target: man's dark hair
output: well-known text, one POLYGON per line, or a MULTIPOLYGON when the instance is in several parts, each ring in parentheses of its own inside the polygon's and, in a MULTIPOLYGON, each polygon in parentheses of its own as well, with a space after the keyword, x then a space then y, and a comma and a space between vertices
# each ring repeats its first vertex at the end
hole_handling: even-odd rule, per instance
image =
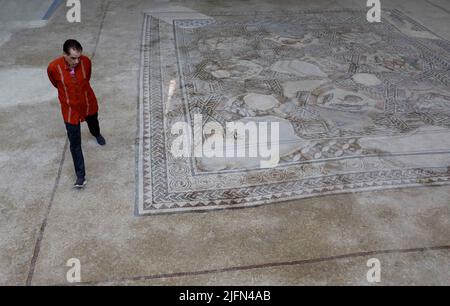
POLYGON ((69 39, 64 43, 63 48, 64 53, 68 55, 70 54, 70 49, 73 49, 77 51, 81 52, 83 49, 81 45, 78 41, 71 39, 69 39))

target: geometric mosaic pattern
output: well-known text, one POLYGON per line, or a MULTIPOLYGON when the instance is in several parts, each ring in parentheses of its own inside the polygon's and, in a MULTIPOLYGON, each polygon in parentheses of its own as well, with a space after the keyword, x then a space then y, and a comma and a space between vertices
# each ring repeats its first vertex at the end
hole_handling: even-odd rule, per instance
POLYGON ((339 10, 341 11, 276 12, 244 14, 232 13, 212 13, 208 18, 180 17, 171 24, 146 14, 143 31, 138 134, 137 169, 137 213, 141 215, 198 211, 253 206, 329 194, 448 184, 450 180, 450 43, 397 10, 383 11, 382 23, 367 23, 365 11, 339 10), (225 126, 226 122, 266 116, 283 119, 297 135, 287 151, 282 152, 280 164, 276 168, 262 169, 227 163, 220 167, 211 167, 200 158, 174 158, 169 151, 175 136, 170 131, 175 122, 193 122, 193 114, 202 114, 204 123, 213 121, 225 126), (278 102, 270 108, 261 109, 249 107, 244 101, 249 93, 273 97, 278 102))

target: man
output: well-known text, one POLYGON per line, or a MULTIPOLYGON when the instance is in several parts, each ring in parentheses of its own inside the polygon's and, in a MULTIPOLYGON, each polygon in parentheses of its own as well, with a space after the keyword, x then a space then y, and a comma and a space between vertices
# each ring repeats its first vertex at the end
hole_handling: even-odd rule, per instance
POLYGON ((83 188, 86 184, 84 159, 81 146, 81 137, 80 122, 86 121, 90 132, 96 139, 98 144, 103 146, 107 143, 100 133, 98 118, 98 106, 96 97, 90 85, 91 71, 91 62, 89 58, 82 55, 82 46, 78 41, 70 39, 65 42, 63 46, 63 55, 50 63, 47 70, 50 81, 58 91, 58 95, 70 145, 71 153, 77 178, 74 187, 77 188, 83 188))

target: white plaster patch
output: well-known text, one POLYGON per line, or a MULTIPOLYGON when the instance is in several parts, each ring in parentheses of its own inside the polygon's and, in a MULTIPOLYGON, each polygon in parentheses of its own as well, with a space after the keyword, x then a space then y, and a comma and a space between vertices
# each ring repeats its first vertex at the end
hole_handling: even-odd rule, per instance
MULTIPOLYGON (((289 155, 293 153, 302 147, 306 146, 306 141, 297 136, 291 123, 287 120, 273 116, 263 116, 265 117, 244 118, 236 122, 241 122, 245 124, 249 122, 265 122, 269 125, 273 122, 277 122, 279 125, 279 154, 280 158, 289 155)), ((259 167, 261 162, 261 157, 203 157, 196 159, 198 168, 204 171, 217 171, 227 169, 227 170, 236 169, 250 169, 259 167)), ((258 147, 259 143, 257 139, 247 139, 245 145, 247 153, 250 147, 258 147)), ((204 144, 204 147, 209 147, 209 140, 207 139, 204 144)))
POLYGON ((368 86, 376 86, 381 84, 382 83, 375 75, 367 73, 357 73, 352 77, 355 82, 368 86))
POLYGON ((328 77, 325 73, 320 70, 320 68, 313 64, 307 62, 296 60, 290 60, 288 61, 277 61, 271 68, 271 70, 282 73, 291 74, 299 76, 307 76, 328 77))
POLYGON ((270 95, 266 95, 258 94, 250 93, 252 94, 247 95, 244 97, 244 101, 246 105, 255 110, 259 110, 264 111, 269 110, 278 105, 278 100, 274 98, 274 97, 270 95))
POLYGON ((51 100, 57 98, 57 92, 48 79, 47 73, 45 68, 25 68, 8 69, 4 69, 0 70, 0 107, 7 107, 22 104, 31 104, 51 100))
POLYGON ((398 154, 404 154, 416 152, 435 152, 432 158, 426 154, 420 154, 416 156, 414 154, 408 155, 408 158, 402 158, 402 164, 406 165, 420 167, 438 167, 444 165, 448 165, 450 161, 450 155, 447 153, 450 149, 450 130, 446 129, 439 129, 435 127, 422 127, 413 133, 392 137, 381 137, 361 138, 358 143, 365 149, 375 149, 385 153, 398 154), (437 152, 444 152, 441 154, 437 154, 437 152))
POLYGON ((217 70, 210 73, 215 77, 219 79, 223 78, 227 78, 230 77, 230 73, 228 71, 224 70, 217 70))
POLYGON ((392 137, 388 137, 384 136, 380 137, 362 138, 359 141, 360 145, 365 148, 373 149, 377 149, 385 152, 394 153, 438 151, 446 151, 450 150, 450 138, 449 136, 450 130, 438 129, 435 127, 422 127, 413 133, 409 134, 392 137))

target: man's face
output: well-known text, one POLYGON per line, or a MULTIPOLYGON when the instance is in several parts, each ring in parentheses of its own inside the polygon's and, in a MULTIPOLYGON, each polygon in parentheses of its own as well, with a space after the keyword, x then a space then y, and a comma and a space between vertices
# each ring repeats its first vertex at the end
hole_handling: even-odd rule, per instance
POLYGON ((70 49, 69 52, 69 54, 65 54, 65 52, 63 55, 69 67, 72 69, 74 68, 79 64, 82 53, 81 51, 73 50, 75 49, 70 49))

